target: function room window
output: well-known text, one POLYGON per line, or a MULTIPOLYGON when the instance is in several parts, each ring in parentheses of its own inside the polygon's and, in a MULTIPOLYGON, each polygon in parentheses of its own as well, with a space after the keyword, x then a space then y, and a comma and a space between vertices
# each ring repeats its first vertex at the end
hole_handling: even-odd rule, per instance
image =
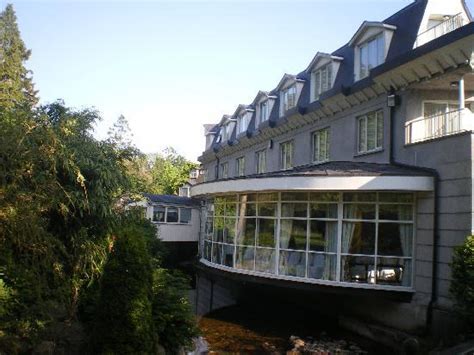
POLYGON ((293 85, 283 91, 283 113, 296 106, 296 93, 297 95, 296 87, 297 86, 293 85))
POLYGON ((325 65, 321 68, 313 72, 314 91, 314 95, 313 100, 318 100, 320 95, 324 92, 329 90, 332 86, 332 63, 330 63, 325 65))
POLYGON ((240 177, 244 176, 245 174, 245 157, 241 157, 236 160, 236 168, 237 176, 240 177))
POLYGON ((358 117, 358 153, 365 153, 375 151, 382 149, 383 137, 383 110, 378 110, 380 111, 375 111, 362 116, 358 117))
POLYGON ((256 153, 256 172, 257 174, 261 174, 266 172, 266 150, 262 150, 257 152, 256 153))
POLYGON ((360 62, 359 79, 363 79, 369 75, 371 69, 383 63, 385 59, 385 43, 383 33, 377 36, 359 46, 359 58, 360 62))
POLYGON ((329 128, 325 128, 327 129, 322 129, 317 131, 313 133, 313 162, 319 163, 329 161, 329 148, 330 134, 329 128))
POLYGON ((221 165, 221 178, 224 179, 228 178, 228 164, 227 162, 222 164, 221 165))
POLYGON ((213 264, 221 265, 247 272, 257 272, 283 278, 289 277, 315 283, 321 280, 335 284, 354 286, 358 284, 383 288, 392 287, 412 288, 414 243, 414 194, 402 192, 365 192, 357 193, 283 191, 221 196, 207 201, 207 217, 205 226, 203 258, 213 264))
POLYGON ((269 114, 268 101, 264 101, 259 104, 259 123, 261 123, 267 121, 269 117, 269 114))
POLYGON ((289 141, 287 142, 281 143, 280 148, 280 159, 281 169, 286 170, 291 169, 293 166, 293 141, 289 141))

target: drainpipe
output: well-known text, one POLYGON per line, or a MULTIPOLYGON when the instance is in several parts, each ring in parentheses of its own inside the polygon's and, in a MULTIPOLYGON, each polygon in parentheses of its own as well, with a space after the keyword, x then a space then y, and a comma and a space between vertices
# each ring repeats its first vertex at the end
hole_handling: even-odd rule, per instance
POLYGON ((464 109, 465 107, 465 94, 464 87, 465 89, 464 82, 464 77, 462 76, 459 81, 458 87, 459 95, 459 107, 460 111, 464 109))
MULTIPOLYGON (((426 325, 427 329, 431 328, 433 321, 433 310, 438 298, 437 289, 437 284, 438 284, 436 276, 438 271, 438 256, 439 234, 439 221, 438 214, 439 210, 438 203, 439 181, 439 174, 435 169, 431 169, 434 175, 434 201, 433 230, 434 236, 433 243, 432 266, 432 289, 430 301, 428 305, 426 325)), ((394 88, 392 88, 389 94, 388 98, 390 129, 389 159, 390 165, 408 166, 407 164, 399 163, 395 160, 394 148, 395 146, 395 109, 398 104, 394 88)), ((459 97, 460 99, 460 109, 464 108, 464 81, 462 77, 459 83, 459 87, 462 88, 462 94, 460 89, 459 97), (462 108, 461 105, 461 98, 462 100, 462 108)))

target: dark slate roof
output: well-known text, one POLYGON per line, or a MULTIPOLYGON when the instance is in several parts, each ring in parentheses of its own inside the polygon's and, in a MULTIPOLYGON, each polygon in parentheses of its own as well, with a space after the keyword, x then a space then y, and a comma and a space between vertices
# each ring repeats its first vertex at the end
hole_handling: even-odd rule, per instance
MULTIPOLYGON (((334 161, 321 164, 313 164, 296 167, 290 170, 278 171, 241 177, 217 180, 219 181, 232 180, 237 180, 253 178, 288 177, 291 176, 315 176, 326 177, 379 176, 435 176, 435 170, 396 164, 384 164, 344 161, 334 161)), ((217 181, 211 181, 211 183, 217 181)))
MULTIPOLYGON (((417 0, 386 19, 382 23, 396 26, 397 28, 394 33, 388 54, 385 62, 388 63, 397 57, 412 51, 417 35, 418 30, 427 4, 427 0, 417 0)), ((369 85, 372 81, 371 76, 361 80, 354 84, 354 48, 347 44, 342 47, 329 54, 343 58, 336 77, 333 88, 321 95, 321 101, 341 92, 345 92, 349 93, 369 85)), ((293 111, 288 112, 286 116, 293 114, 298 111, 301 113, 316 109, 320 106, 319 102, 310 103, 310 74, 305 71, 303 71, 293 77, 297 79, 302 79, 306 81, 298 102, 298 108, 293 111)), ((279 108, 280 105, 278 91, 276 87, 267 94, 277 97, 272 111, 270 115, 268 124, 272 127, 279 125, 285 121, 287 117, 280 117, 279 108)), ((259 130, 255 126, 255 112, 249 130, 249 135, 259 130)), ((217 135, 211 147, 217 151, 225 142, 217 143, 217 135)), ((235 143, 235 133, 230 138, 231 144, 235 143)))
POLYGON ((200 202, 197 200, 192 198, 184 197, 173 195, 164 195, 148 194, 144 194, 144 198, 145 196, 150 202, 155 203, 159 203, 172 205, 187 206, 193 207, 194 206, 199 206, 200 202))

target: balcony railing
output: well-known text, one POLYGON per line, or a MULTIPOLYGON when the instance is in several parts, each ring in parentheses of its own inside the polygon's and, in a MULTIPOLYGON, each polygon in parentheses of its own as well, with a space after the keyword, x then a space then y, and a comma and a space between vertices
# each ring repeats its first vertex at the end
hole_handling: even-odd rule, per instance
POLYGON ((461 109, 459 110, 453 111, 438 115, 416 119, 406 124, 406 143, 410 144, 424 141, 438 138, 472 130, 474 117, 473 113, 468 109, 461 109))
POLYGON ((416 40, 415 44, 415 48, 420 46, 461 27, 464 25, 464 19, 461 13, 450 17, 443 22, 435 26, 430 28, 426 31, 419 34, 416 40))

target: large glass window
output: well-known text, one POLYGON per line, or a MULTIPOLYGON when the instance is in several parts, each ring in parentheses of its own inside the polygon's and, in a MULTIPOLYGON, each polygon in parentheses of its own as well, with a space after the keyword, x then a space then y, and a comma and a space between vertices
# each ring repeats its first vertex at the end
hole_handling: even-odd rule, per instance
POLYGON ((293 167, 293 141, 289 141, 280 144, 280 159, 281 169, 285 170, 290 169, 293 167))
POLYGON ((363 79, 369 75, 371 69, 383 63, 385 59, 385 44, 383 34, 381 34, 376 37, 366 42, 359 46, 360 69, 359 72, 359 79, 363 79))
POLYGON ((261 174, 266 172, 266 150, 262 150, 257 152, 256 153, 256 172, 257 174, 261 174))
POLYGON ((329 128, 319 130, 313 133, 313 162, 324 162, 329 160, 329 153, 330 137, 329 128))
POLYGON ((246 271, 301 278, 309 281, 322 280, 332 282, 403 287, 412 287, 413 248, 414 242, 413 208, 414 194, 393 192, 387 193, 369 192, 365 193, 301 192, 269 192, 257 194, 246 194, 218 197, 208 202, 202 257, 212 263, 246 271))
POLYGON ((383 140, 383 126, 384 122, 383 111, 379 110, 380 111, 371 112, 365 115, 358 117, 358 153, 364 153, 378 150, 382 148, 383 140))

